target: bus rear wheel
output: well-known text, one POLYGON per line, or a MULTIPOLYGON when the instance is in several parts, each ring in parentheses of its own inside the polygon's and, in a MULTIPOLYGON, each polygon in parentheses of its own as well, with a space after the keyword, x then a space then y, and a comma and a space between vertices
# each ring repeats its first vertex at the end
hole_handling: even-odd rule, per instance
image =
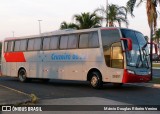
POLYGON ((102 88, 103 84, 102 79, 100 73, 96 72, 93 72, 89 75, 91 76, 90 83, 90 84, 93 88, 98 89, 102 88))
POLYGON ((18 73, 18 77, 19 81, 24 82, 28 81, 27 80, 27 75, 25 69, 20 69, 18 73))

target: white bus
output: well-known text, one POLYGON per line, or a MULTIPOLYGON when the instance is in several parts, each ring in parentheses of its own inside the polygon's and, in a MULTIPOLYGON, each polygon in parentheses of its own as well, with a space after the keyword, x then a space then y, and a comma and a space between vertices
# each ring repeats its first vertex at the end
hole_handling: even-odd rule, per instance
POLYGON ((22 82, 26 81, 33 78, 46 79, 44 80, 51 79, 73 80, 90 81, 92 88, 98 88, 102 87, 103 83, 111 82, 118 85, 122 85, 123 83, 146 82, 150 81, 151 77, 151 73, 149 53, 149 49, 145 44, 147 43, 143 35, 139 32, 134 30, 118 28, 112 27, 114 28, 96 28, 81 30, 64 30, 51 32, 33 36, 14 38, 9 38, 5 39, 3 43, 2 56, 2 74, 6 76, 16 77, 22 82))

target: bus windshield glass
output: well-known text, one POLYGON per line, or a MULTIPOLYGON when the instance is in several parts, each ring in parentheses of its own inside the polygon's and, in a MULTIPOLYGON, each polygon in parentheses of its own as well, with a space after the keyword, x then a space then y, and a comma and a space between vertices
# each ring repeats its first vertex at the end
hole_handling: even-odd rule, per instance
MULTIPOLYGON (((132 67, 145 68, 149 68, 150 66, 149 47, 148 49, 147 42, 144 37, 142 33, 126 29, 121 29, 123 39, 124 38, 131 38, 132 40, 132 50, 130 51, 126 51, 127 65, 132 67)), ((127 45, 125 41, 124 43, 124 47, 127 48, 127 45)))

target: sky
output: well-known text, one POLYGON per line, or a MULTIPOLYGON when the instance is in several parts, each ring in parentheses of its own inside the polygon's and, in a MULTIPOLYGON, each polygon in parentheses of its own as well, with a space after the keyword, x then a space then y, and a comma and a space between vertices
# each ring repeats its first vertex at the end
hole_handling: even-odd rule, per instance
MULTIPOLYGON (((92 12, 97 8, 101 6, 106 6, 106 0, 0 0, 0 40, 2 40, 7 37, 12 37, 14 31, 14 36, 16 37, 32 35, 39 34, 39 25, 38 20, 42 20, 41 23, 41 28, 42 32, 48 32, 53 31, 59 29, 60 25, 63 21, 69 22, 73 22, 73 15, 75 14, 79 14, 83 12, 92 12)), ((142 4, 142 5, 135 9, 134 13, 135 17, 128 16, 129 24, 129 28, 137 30, 141 32, 145 35, 149 36, 150 32, 147 20, 145 3, 142 4)), ((128 0, 108 0, 109 4, 116 4, 120 6, 125 6, 128 0)), ((158 27, 160 27, 160 18, 158 18, 158 27)), ((122 26, 125 27, 125 25, 122 26)))

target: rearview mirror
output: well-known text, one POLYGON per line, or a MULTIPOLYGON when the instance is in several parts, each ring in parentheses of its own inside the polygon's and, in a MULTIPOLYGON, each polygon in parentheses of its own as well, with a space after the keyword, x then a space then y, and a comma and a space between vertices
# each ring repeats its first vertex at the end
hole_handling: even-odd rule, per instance
POLYGON ((123 50, 126 51, 131 51, 132 49, 132 40, 129 38, 121 38, 120 40, 126 41, 127 43, 127 50, 123 50))

